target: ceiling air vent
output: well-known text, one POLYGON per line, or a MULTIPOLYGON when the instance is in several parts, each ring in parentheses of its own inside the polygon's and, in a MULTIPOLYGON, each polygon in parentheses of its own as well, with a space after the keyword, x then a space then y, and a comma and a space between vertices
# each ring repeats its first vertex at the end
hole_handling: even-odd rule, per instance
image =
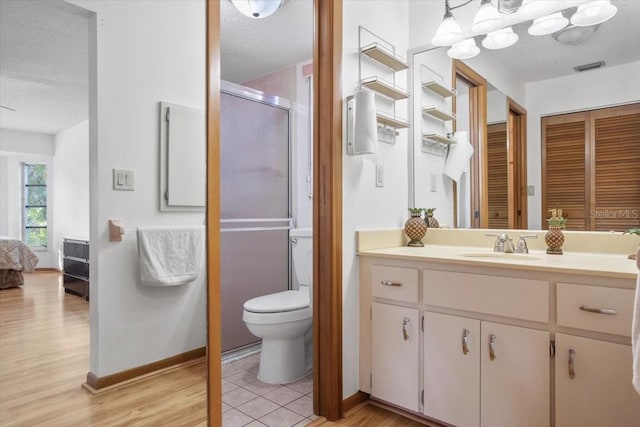
POLYGON ((599 68, 604 66, 606 62, 602 61, 597 61, 599 62, 595 62, 578 66, 574 67, 575 72, 582 72, 599 68))

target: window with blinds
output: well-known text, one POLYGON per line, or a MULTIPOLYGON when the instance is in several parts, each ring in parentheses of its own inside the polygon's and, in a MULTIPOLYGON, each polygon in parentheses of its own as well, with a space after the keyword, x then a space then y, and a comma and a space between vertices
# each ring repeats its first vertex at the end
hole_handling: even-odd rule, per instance
POLYGON ((640 225, 640 104, 622 106, 542 118, 542 223, 546 224, 549 209, 562 209, 567 219, 567 229, 578 230, 622 231, 640 225))

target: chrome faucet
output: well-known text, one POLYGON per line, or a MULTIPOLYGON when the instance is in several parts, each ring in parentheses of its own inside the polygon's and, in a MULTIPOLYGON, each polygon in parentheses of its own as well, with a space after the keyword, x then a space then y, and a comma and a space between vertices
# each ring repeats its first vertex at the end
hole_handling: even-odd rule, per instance
POLYGON ((501 233, 499 234, 486 234, 487 236, 496 237, 493 252, 513 253, 517 251, 510 236, 506 233, 501 233))
POLYGON ((530 238, 537 239, 537 235, 527 235, 521 234, 515 250, 516 253, 520 253, 527 254, 529 253, 528 247, 526 242, 526 238, 530 238))

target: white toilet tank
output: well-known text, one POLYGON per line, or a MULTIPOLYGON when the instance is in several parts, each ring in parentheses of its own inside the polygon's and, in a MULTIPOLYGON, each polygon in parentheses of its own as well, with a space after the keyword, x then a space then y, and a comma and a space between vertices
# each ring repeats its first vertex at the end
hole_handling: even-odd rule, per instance
POLYGON ((312 232, 312 228, 301 228, 299 229, 291 229, 289 233, 292 244, 292 260, 297 281, 301 285, 312 286, 313 264, 313 258, 312 251, 313 247, 312 232))

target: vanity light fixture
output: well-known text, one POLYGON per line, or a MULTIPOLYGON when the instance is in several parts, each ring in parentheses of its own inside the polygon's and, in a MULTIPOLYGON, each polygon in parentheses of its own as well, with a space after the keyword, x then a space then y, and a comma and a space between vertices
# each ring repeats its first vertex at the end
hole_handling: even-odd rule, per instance
POLYGON ((277 10, 282 4, 284 0, 230 0, 237 10, 246 16, 256 19, 266 18, 276 12, 277 10))
POLYGON ((492 3, 491 0, 482 0, 479 10, 475 13, 471 30, 472 34, 484 34, 498 29, 504 25, 504 21, 499 12, 492 3))
POLYGON ((555 3, 551 1, 529 0, 524 0, 522 6, 518 9, 517 13, 522 19, 529 20, 548 14, 549 8, 555 3))
POLYGON ((482 46, 487 49, 491 49, 493 50, 506 48, 516 43, 519 37, 513 30, 512 27, 507 27, 499 30, 488 33, 486 37, 482 41, 482 46))
POLYGON ((453 45, 447 52, 448 56, 454 59, 469 59, 474 57, 478 55, 480 51, 475 42, 474 38, 469 38, 464 40, 453 45))
POLYGON ((450 46, 456 43, 460 42, 464 39, 460 25, 455 20, 451 11, 452 9, 449 4, 449 0, 445 0, 445 13, 443 19, 431 41, 436 46, 450 46))
POLYGON ((564 28, 568 25, 569 21, 567 18, 565 18, 561 12, 557 12, 550 15, 535 19, 532 25, 529 27, 528 32, 531 35, 537 36, 546 35, 552 34, 564 28))
POLYGON ((596 1, 590 1, 579 6, 576 13, 571 18, 571 23, 576 26, 590 26, 599 24, 606 21, 614 16, 617 12, 617 7, 611 4, 610 0, 598 0, 596 1))

